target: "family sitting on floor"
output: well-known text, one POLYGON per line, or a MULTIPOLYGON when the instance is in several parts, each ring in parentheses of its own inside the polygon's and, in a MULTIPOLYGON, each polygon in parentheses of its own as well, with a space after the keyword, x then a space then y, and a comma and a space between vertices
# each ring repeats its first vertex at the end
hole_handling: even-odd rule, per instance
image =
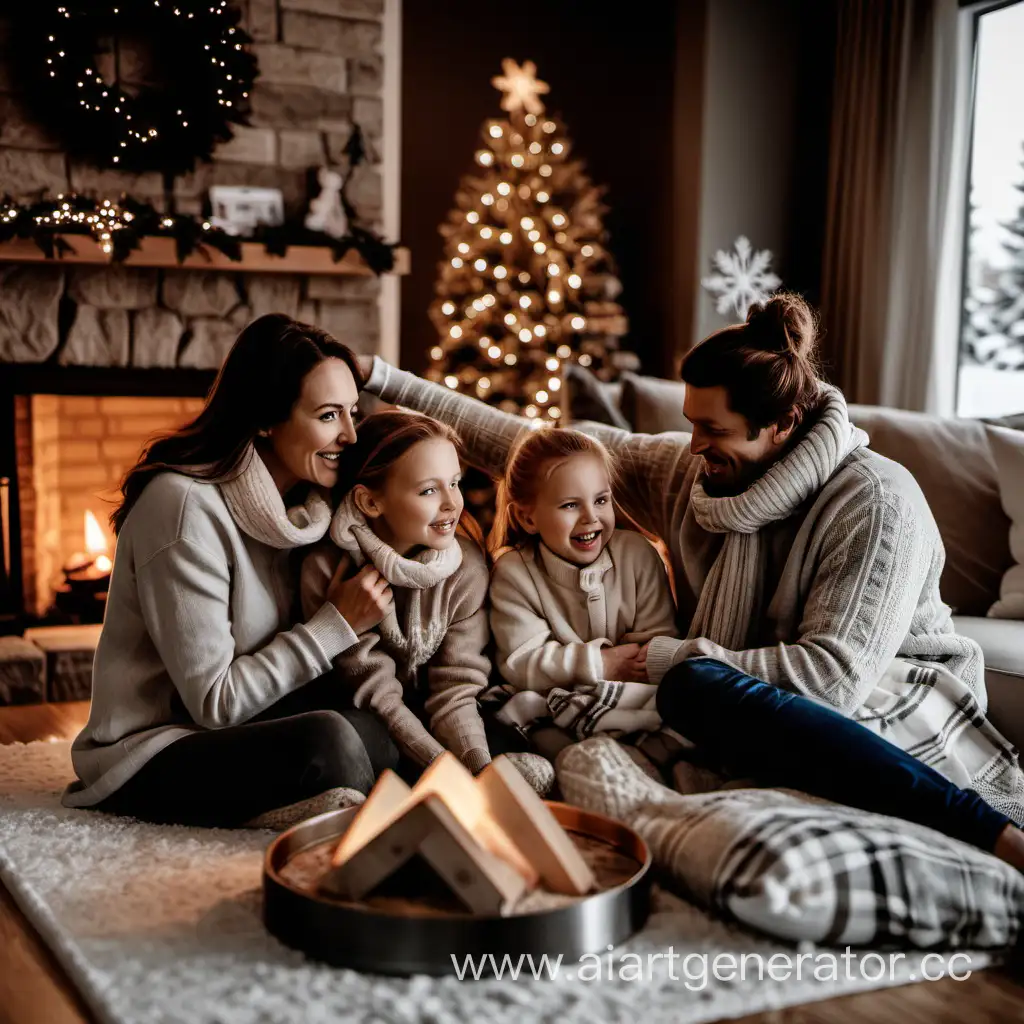
POLYGON ((559 751, 598 732, 615 739, 650 776, 684 789, 687 779, 750 779, 921 823, 982 848, 1024 870, 1024 781, 1014 748, 987 722, 982 653, 976 643, 956 634, 938 586, 945 555, 935 521, 915 480, 904 468, 870 451, 867 436, 850 423, 843 395, 815 372, 815 315, 799 297, 779 294, 692 349, 681 365, 692 434, 642 435, 596 425, 543 428, 373 359, 367 380, 351 350, 321 330, 274 313, 242 330, 196 420, 151 444, 127 476, 113 521, 118 541, 105 621, 96 655, 90 719, 73 745, 74 781, 63 802, 160 822, 280 827, 322 810, 360 802, 386 767, 410 779, 446 749, 474 773, 504 752, 540 793, 551 790, 559 751), (463 457, 501 481, 489 550, 459 491, 463 457), (400 408, 352 421, 361 388, 400 408), (649 536, 668 550, 667 569, 649 536))

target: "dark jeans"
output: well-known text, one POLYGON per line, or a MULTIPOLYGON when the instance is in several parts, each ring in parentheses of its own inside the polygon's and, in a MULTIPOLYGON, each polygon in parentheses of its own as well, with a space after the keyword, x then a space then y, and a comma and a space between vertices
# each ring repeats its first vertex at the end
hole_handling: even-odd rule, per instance
POLYGON ((156 822, 225 827, 236 827, 260 813, 317 795, 333 787, 349 787, 367 793, 383 769, 396 767, 399 755, 383 724, 374 714, 346 707, 341 685, 327 676, 293 692, 244 725, 193 733, 166 746, 96 809, 156 822))
POLYGON ((757 679, 710 658, 696 658, 673 667, 662 680, 657 695, 657 707, 665 724, 694 742, 702 754, 732 774, 756 779, 760 784, 795 789, 842 804, 919 823, 990 852, 1010 819, 990 806, 974 791, 960 789, 934 770, 856 722, 819 703, 757 679))

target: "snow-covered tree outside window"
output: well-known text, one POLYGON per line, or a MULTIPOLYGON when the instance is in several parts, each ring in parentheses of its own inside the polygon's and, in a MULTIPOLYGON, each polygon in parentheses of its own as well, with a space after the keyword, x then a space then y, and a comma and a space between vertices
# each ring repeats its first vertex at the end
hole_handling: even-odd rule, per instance
POLYGON ((958 387, 958 413, 963 416, 995 416, 1024 412, 1024 58, 1024 2, 1019 2, 980 14, 978 21, 969 214, 958 387))

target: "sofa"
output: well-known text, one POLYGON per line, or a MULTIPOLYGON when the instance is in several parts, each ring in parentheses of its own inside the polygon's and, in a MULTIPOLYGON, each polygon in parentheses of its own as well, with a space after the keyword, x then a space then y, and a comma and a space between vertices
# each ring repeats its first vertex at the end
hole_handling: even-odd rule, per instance
MULTIPOLYGON (((1024 416, 989 422, 935 416, 879 407, 851 405, 851 420, 867 432, 872 450, 905 466, 915 476, 933 511, 946 548, 946 565, 941 581, 942 598, 952 607, 957 630, 980 644, 985 657, 989 715, 996 727, 1019 749, 1024 750, 1024 618, 993 618, 988 612, 1000 598, 1000 588, 1007 570, 1024 559, 1020 550, 1011 555, 1011 520, 1005 509, 1008 503, 1019 506, 1024 496, 1024 430, 1005 430, 1024 427, 1024 416), (994 451, 993 431, 1020 438, 1020 457, 1015 465, 994 451)), ((682 414, 684 383, 626 373, 616 384, 602 384, 576 367, 568 376, 572 419, 612 423, 637 432, 689 431, 690 425, 682 414)), ((1014 506, 1018 548, 1024 541, 1024 509, 1014 506)))

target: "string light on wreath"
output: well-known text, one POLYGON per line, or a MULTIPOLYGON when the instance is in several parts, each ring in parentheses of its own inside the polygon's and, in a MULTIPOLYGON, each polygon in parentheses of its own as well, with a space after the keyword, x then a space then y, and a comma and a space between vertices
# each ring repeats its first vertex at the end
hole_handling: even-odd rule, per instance
POLYGON ((100 166, 139 172, 185 173, 192 170, 197 159, 209 159, 216 144, 232 138, 232 125, 247 123, 250 92, 258 72, 255 59, 246 47, 252 39, 238 26, 240 14, 235 4, 205 0, 70 0, 55 8, 41 0, 20 4, 17 59, 26 97, 36 115, 73 155, 100 166), (113 82, 103 76, 97 56, 104 39, 150 41, 157 71, 164 71, 158 84, 126 89, 115 74, 113 82))

